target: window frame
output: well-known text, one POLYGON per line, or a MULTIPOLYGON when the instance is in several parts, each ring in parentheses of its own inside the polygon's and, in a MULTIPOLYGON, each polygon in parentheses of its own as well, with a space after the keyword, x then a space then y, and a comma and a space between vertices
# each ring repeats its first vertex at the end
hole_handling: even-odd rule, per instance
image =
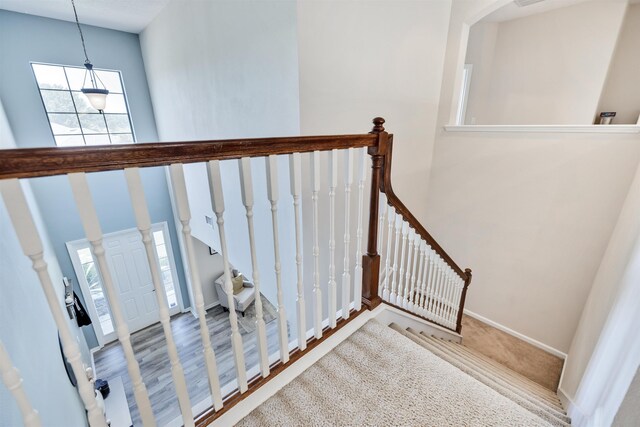
POLYGON ((112 92, 115 94, 122 95, 126 113, 101 113, 96 110, 93 112, 83 112, 79 111, 73 94, 82 92, 72 89, 66 68, 71 68, 85 70, 84 66, 68 65, 35 61, 31 61, 30 66, 36 87, 38 92, 54 143, 54 147, 75 147, 105 145, 106 144, 87 144, 87 136, 106 136, 109 141, 107 145, 124 145, 117 143, 113 143, 112 136, 117 135, 131 135, 131 139, 133 144, 137 143, 136 133, 131 115, 131 111, 121 71, 101 68, 94 68, 95 71, 100 71, 112 73, 117 73, 122 92, 112 92), (63 72, 67 86, 67 89, 45 88, 41 88, 36 73, 34 65, 39 65, 55 67, 59 67, 63 72), (43 95, 43 91, 60 92, 67 92, 70 96, 74 111, 62 112, 48 110, 43 95), (56 134, 53 128, 50 115, 55 114, 75 115, 78 125, 79 133, 69 134, 56 134), (80 116, 85 115, 97 115, 101 116, 105 123, 106 132, 102 133, 96 132, 85 132, 81 121, 80 116), (130 132, 114 132, 110 131, 106 116, 126 116, 130 130, 130 132), (82 138, 83 145, 58 145, 56 137, 63 136, 78 136, 82 138))

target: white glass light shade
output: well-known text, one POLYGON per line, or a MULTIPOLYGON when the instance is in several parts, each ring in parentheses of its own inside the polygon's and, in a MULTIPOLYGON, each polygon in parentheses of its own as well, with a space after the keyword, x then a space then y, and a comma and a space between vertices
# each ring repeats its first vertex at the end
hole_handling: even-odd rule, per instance
POLYGON ((108 90, 103 89, 83 88, 82 91, 87 98, 92 107, 99 111, 103 111, 106 107, 106 102, 108 93, 108 90))

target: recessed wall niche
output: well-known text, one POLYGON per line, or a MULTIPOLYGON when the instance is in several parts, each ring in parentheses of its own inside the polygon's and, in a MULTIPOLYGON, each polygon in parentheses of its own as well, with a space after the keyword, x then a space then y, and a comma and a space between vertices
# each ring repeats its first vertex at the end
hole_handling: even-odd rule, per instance
POLYGON ((616 112, 611 124, 637 124, 640 113, 640 6, 640 0, 545 0, 522 6, 513 2, 489 14, 470 27, 458 110, 457 125, 587 125, 600 123, 600 112, 616 112))

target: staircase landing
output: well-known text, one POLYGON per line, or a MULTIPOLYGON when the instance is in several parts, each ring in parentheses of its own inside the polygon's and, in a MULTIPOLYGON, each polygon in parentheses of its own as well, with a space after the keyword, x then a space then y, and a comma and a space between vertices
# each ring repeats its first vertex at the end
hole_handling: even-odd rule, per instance
POLYGON ((499 377, 495 367, 484 366, 491 373, 493 384, 488 380, 480 381, 470 374, 470 368, 461 369, 463 356, 446 360, 444 347, 449 345, 463 347, 459 344, 420 335, 400 328, 400 333, 376 321, 371 320, 243 419, 238 425, 245 426, 352 425, 412 425, 431 426, 490 425, 567 426, 568 421, 556 396, 551 392, 529 381, 521 384, 524 388, 518 393, 512 387, 509 394, 505 392, 504 378, 499 377), (496 390, 496 384, 502 384, 502 389, 496 390))
POLYGON ((563 359, 547 352, 475 318, 464 314, 462 322, 464 334, 463 344, 468 347, 490 358, 554 392, 557 390, 564 363, 563 359))

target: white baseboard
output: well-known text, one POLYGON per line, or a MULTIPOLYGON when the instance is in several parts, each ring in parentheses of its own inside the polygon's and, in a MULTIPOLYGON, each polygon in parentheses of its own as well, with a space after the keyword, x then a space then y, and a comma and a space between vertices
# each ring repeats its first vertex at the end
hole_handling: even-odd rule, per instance
POLYGON ((560 386, 557 391, 557 394, 561 401, 567 414, 571 419, 572 426, 579 427, 590 425, 588 421, 590 417, 588 415, 560 386))
POLYGON ((205 311, 206 311, 216 306, 220 305, 218 300, 217 300, 212 303, 207 305, 204 307, 205 311))
POLYGON ((550 346, 511 329, 505 326, 466 309, 465 308, 464 313, 491 326, 530 344, 562 359, 566 361, 567 354, 550 346))

